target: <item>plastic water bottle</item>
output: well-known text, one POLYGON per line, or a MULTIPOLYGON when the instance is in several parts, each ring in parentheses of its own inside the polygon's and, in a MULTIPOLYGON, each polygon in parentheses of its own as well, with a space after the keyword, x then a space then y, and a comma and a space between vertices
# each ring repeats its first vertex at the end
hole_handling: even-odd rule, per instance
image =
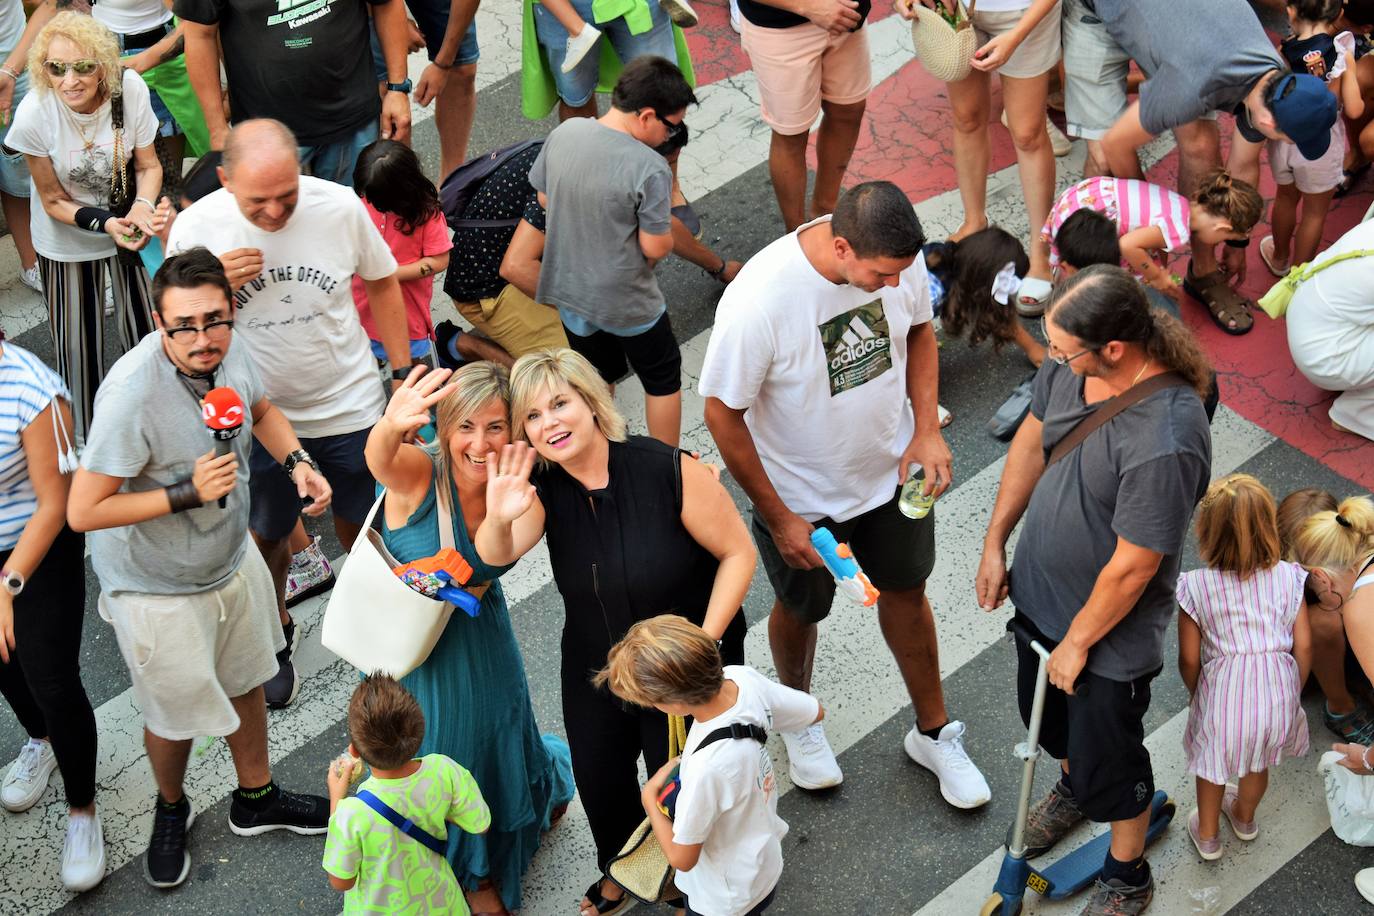
MULTIPOLYGON (((922 469, 914 469, 903 486, 898 501, 898 508, 901 513, 912 519, 923 519, 929 514, 936 500, 934 489, 929 495, 923 494, 925 478, 922 469)), ((939 484, 938 476, 935 481, 935 486, 939 484)))

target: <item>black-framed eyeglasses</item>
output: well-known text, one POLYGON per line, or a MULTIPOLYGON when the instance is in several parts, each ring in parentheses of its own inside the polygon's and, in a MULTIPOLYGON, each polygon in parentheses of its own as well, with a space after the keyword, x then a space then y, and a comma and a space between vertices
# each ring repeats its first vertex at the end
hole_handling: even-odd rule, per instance
POLYGON ((81 59, 73 61, 44 60, 44 67, 49 75, 54 78, 62 78, 70 71, 74 72, 79 76, 89 76, 99 68, 99 61, 92 59, 81 59))
POLYGON ((163 332, 175 342, 185 344, 193 342, 203 332, 209 341, 220 342, 228 338, 234 324, 233 319, 224 319, 210 322, 203 326, 189 326, 163 327, 163 332))
POLYGON ((669 121, 655 110, 650 109, 654 115, 665 127, 667 131, 667 139, 670 141, 676 139, 686 128, 683 122, 676 123, 669 121))
POLYGON ((1046 341, 1048 357, 1057 364, 1062 366, 1070 363, 1084 355, 1094 352, 1101 347, 1088 347, 1070 356, 1065 356, 1061 352, 1056 355, 1058 347, 1049 340, 1046 318, 1042 316, 1041 321, 1042 333, 1046 341))

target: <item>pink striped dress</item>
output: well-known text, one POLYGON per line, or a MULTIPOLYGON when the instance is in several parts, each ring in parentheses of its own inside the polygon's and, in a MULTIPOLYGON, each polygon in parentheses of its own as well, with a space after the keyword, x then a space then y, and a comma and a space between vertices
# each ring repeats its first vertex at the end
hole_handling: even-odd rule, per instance
MULTIPOLYGON (((1190 243, 1190 203, 1186 198, 1163 187, 1140 180, 1101 176, 1085 179, 1069 187, 1059 196, 1042 230, 1042 237, 1050 247, 1051 268, 1058 268, 1060 258, 1054 240, 1061 226, 1074 212, 1085 208, 1099 212, 1116 222, 1119 237, 1133 230, 1156 225, 1164 235, 1164 252, 1175 253, 1188 248, 1190 243)), ((1166 266, 1162 257, 1156 253, 1156 259, 1166 266)), ((1123 261, 1122 266, 1130 270, 1130 266, 1123 261)))
POLYGON ((1180 575, 1176 597, 1183 611, 1196 622, 1202 634, 1201 671, 1183 739, 1189 772, 1215 784, 1266 769, 1286 757, 1305 755, 1309 746, 1308 726, 1300 701, 1297 664, 1292 654, 1294 622, 1302 605, 1306 571, 1296 563, 1282 562, 1242 580, 1232 573, 1203 568, 1180 575))

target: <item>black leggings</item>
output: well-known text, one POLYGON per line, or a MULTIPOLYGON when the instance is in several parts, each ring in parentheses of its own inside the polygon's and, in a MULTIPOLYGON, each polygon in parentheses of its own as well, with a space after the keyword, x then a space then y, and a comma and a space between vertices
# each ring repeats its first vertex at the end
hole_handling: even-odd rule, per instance
MULTIPOLYGON (((84 536, 64 526, 37 570, 28 579, 22 593, 14 599, 15 649, 10 651, 10 663, 0 662, 0 691, 31 738, 49 738, 63 778, 68 806, 83 808, 94 802, 97 741, 96 719, 80 677, 80 648, 85 602, 84 536)), ((8 561, 10 551, 0 552, 0 568, 8 561)))

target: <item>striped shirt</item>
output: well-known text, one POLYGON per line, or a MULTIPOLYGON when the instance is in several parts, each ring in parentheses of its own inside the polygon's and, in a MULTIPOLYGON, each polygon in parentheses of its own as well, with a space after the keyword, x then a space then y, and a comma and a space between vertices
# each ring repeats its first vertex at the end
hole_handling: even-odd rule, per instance
MULTIPOLYGON (((58 396, 70 400, 70 393, 61 378, 33 354, 9 341, 5 341, 0 356, 0 550, 12 551, 37 507, 37 499, 28 471, 27 459, 21 442, 21 432, 58 396)), ((59 453, 64 441, 59 440, 59 453)))
MULTIPOLYGON (((1184 196, 1145 181, 1101 176, 1085 179, 1066 189, 1057 200, 1042 231, 1042 237, 1049 244, 1051 268, 1058 268, 1060 256, 1054 241, 1061 226, 1073 213, 1085 208, 1100 212, 1117 223, 1119 237, 1139 228, 1155 226, 1162 230, 1165 252, 1175 252, 1188 248, 1190 239, 1190 203, 1184 196)), ((1123 259, 1122 266, 1131 269, 1123 259)))

